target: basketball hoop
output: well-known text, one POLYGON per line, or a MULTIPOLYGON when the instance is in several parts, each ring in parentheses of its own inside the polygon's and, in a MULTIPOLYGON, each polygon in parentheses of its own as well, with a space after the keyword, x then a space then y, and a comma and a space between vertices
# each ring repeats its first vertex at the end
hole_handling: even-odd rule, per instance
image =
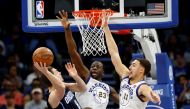
POLYGON ((84 54, 84 56, 92 54, 93 56, 100 55, 108 53, 107 52, 104 39, 104 34, 103 27, 102 23, 106 22, 106 23, 108 22, 111 15, 113 15, 113 11, 109 10, 81 10, 79 11, 75 11, 72 13, 75 18, 77 22, 76 22, 77 24, 82 37, 83 47, 82 52, 80 53, 84 54), (103 21, 102 19, 105 15, 107 21, 103 21))

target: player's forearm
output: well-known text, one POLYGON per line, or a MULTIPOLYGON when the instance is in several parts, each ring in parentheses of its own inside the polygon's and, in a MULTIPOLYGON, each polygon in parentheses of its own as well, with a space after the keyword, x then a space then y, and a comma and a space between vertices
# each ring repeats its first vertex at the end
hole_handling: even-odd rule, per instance
POLYGON ((80 61, 80 57, 77 51, 77 47, 72 35, 72 31, 71 30, 69 26, 69 28, 65 30, 65 35, 66 43, 68 48, 68 52, 71 58, 72 63, 76 65, 77 70, 80 70, 78 68, 80 67, 78 66, 80 61))
POLYGON ((151 95, 147 93, 145 96, 146 97, 148 101, 152 101, 151 95))
POLYGON ((145 88, 147 89, 145 90, 143 95, 147 98, 148 101, 152 101, 154 103, 159 103, 158 98, 155 98, 155 94, 150 87, 149 88, 145 88), (154 95, 153 96, 153 94, 154 94, 154 95))
POLYGON ((114 95, 114 97, 113 101, 117 104, 119 104, 119 96, 118 95, 114 95))
POLYGON ((117 53, 118 53, 118 48, 113 38, 108 26, 105 26, 103 29, 105 33, 106 41, 108 48, 109 53, 112 57, 112 54, 117 53))
POLYGON ((103 29, 105 33, 106 41, 108 48, 109 53, 111 57, 111 60, 115 68, 118 75, 123 78, 123 75, 124 77, 126 71, 128 71, 126 67, 122 64, 121 57, 120 59, 118 48, 113 38, 108 26, 105 26, 103 29))
POLYGON ((110 92, 112 100, 117 104, 119 104, 119 95, 114 88, 110 87, 111 91, 111 94, 110 92))
POLYGON ((138 95, 141 95, 142 94, 148 102, 149 101, 150 101, 152 97, 151 98, 151 93, 152 89, 148 86, 147 85, 143 85, 138 89, 140 90, 140 94, 138 95))
POLYGON ((66 29, 65 30, 65 36, 68 49, 69 54, 75 53, 72 51, 77 51, 77 47, 72 35, 72 30, 71 32, 70 26, 66 29))
POLYGON ((77 53, 77 48, 76 44, 72 35, 72 32, 70 28, 69 28, 65 30, 65 34, 66 42, 68 49, 69 54, 71 58, 72 63, 75 64, 77 70, 79 74, 82 78, 86 80, 88 78, 89 74, 89 72, 85 65, 84 65, 80 56, 78 52, 77 53))
POLYGON ((64 90, 65 88, 65 86, 63 82, 54 75, 48 71, 47 72, 43 72, 43 74, 47 77, 54 87, 58 90, 64 90))
POLYGON ((82 92, 86 91, 87 87, 86 89, 86 85, 84 81, 77 75, 78 76, 74 76, 73 78, 76 82, 78 89, 82 92))

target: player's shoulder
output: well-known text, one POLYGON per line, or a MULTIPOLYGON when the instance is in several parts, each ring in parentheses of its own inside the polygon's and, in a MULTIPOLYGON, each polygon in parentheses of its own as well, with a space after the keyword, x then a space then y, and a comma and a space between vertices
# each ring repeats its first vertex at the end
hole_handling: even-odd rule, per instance
POLYGON ((141 82, 143 83, 139 84, 139 90, 142 91, 146 91, 151 89, 151 87, 145 82, 141 82))
POLYGON ((122 76, 121 82, 128 82, 129 81, 129 77, 127 76, 123 77, 122 76))

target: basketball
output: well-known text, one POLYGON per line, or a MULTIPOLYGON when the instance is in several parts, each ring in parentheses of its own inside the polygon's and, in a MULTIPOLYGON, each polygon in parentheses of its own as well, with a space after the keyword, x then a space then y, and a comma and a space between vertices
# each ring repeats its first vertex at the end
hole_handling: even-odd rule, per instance
POLYGON ((33 53, 33 54, 32 58, 33 62, 37 62, 40 63, 38 62, 46 63, 46 66, 50 66, 53 62, 54 58, 54 56, 52 52, 49 48, 44 47, 40 47, 36 49, 33 53))

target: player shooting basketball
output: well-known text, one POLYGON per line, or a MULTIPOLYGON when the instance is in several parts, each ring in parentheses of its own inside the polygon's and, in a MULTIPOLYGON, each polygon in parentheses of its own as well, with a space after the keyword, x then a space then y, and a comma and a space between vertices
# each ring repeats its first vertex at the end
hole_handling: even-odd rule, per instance
MULTIPOLYGON (((148 60, 144 59, 137 59, 133 61, 129 68, 129 69, 123 64, 119 55, 118 49, 116 44, 114 40, 107 24, 106 22, 103 26, 103 29, 105 33, 106 41, 108 48, 109 53, 111 57, 111 60, 114 66, 116 71, 120 77, 121 78, 120 91, 120 109, 145 109, 149 100, 155 103, 160 103, 160 98, 158 94, 154 93, 152 89, 148 86, 144 80, 144 76, 149 74, 148 73, 150 72, 151 66, 150 62, 148 60)), ((103 20, 106 20, 106 18, 104 19, 103 17, 103 20)))
POLYGON ((57 15, 57 17, 61 22, 65 30, 65 34, 66 42, 68 47, 68 51, 70 55, 73 64, 74 63, 76 66, 76 68, 80 75, 86 83, 87 85, 87 90, 83 93, 76 93, 76 97, 82 107, 83 108, 102 109, 106 109, 107 106, 109 101, 109 96, 111 96, 113 100, 117 103, 119 102, 119 97, 116 91, 111 87, 105 83, 104 84, 101 80, 104 72, 103 65, 100 61, 96 61, 91 64, 90 70, 85 66, 78 52, 77 53, 77 48, 74 40, 72 34, 70 27, 70 23, 68 21, 67 12, 61 11, 63 12, 59 12, 60 16, 59 18, 57 15))
POLYGON ((46 95, 47 102, 48 106, 48 109, 82 109, 79 104, 74 95, 72 92, 82 92, 86 91, 86 85, 83 80, 79 77, 75 68, 75 66, 70 63, 66 63, 65 67, 69 73, 69 75, 77 82, 75 83, 67 83, 63 82, 63 79, 60 72, 56 69, 54 68, 48 67, 47 68, 45 62, 43 65, 40 61, 39 65, 37 62, 34 62, 34 66, 38 69, 37 70, 41 72, 42 74, 40 77, 40 78, 44 84, 45 84, 48 86, 48 90, 45 95, 46 95))

